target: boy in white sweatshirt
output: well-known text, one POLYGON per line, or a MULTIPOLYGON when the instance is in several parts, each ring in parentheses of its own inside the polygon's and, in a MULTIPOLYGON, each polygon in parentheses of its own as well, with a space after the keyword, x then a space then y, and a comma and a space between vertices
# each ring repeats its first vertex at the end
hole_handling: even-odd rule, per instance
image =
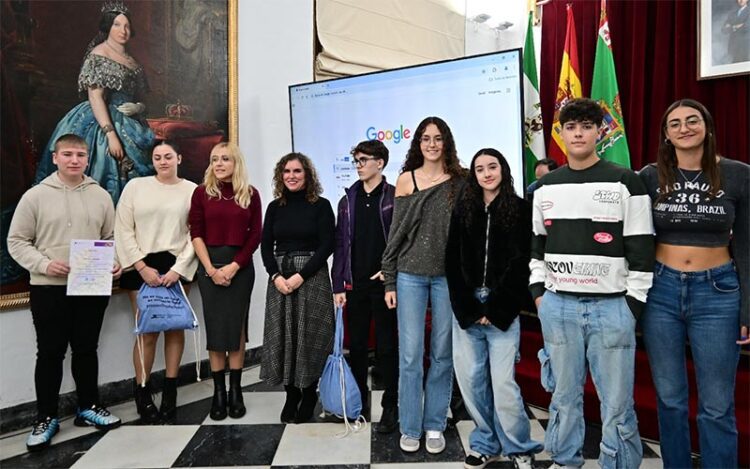
MULTIPOLYGON (((66 296, 70 240, 75 239, 113 239, 114 208, 109 194, 84 173, 88 163, 88 150, 86 142, 76 135, 66 134, 57 139, 52 157, 58 170, 23 195, 16 209, 9 229, 7 242, 10 255, 30 273, 30 306, 37 339, 37 359, 35 372, 38 418, 27 441, 29 451, 39 450, 49 445, 51 438, 59 431, 58 406, 64 359, 69 343, 72 351, 72 373, 76 386, 78 409, 75 424, 79 426, 95 426, 100 429, 109 429, 120 425, 121 421, 98 403, 98 368, 97 345, 104 314, 110 296, 66 296)), ((116 263, 112 272, 115 278, 119 277, 121 270, 116 263)))

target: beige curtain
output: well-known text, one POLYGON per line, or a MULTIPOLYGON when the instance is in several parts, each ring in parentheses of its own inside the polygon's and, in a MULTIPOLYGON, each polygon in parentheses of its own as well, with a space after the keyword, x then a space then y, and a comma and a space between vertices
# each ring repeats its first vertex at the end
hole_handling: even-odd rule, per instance
POLYGON ((316 25, 319 48, 315 64, 315 80, 323 80, 334 77, 353 75, 460 57, 464 56, 464 14, 455 5, 460 2, 453 0, 316 0, 316 25))

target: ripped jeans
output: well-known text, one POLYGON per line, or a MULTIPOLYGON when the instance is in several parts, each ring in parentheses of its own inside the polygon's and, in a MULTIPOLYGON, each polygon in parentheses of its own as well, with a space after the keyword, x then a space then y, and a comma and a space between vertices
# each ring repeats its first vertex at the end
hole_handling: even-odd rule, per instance
POLYGON ((538 354, 542 367, 542 383, 546 390, 553 393, 549 411, 550 415, 545 437, 545 448, 557 464, 581 467, 584 463, 582 451, 584 442, 585 424, 583 413, 583 392, 587 371, 587 362, 601 403, 602 437, 598 464, 603 468, 624 469, 639 468, 642 457, 642 447, 634 411, 633 392, 635 352, 635 329, 636 321, 623 297, 580 297, 546 291, 538 310, 545 344, 538 354))

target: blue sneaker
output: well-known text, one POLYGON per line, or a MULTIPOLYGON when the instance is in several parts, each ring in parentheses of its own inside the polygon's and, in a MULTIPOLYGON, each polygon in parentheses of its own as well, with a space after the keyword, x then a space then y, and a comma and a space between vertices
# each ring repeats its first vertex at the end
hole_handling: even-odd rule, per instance
POLYGON ((79 409, 76 417, 74 421, 74 424, 81 427, 94 426, 98 429, 103 430, 108 430, 120 426, 121 420, 117 417, 111 414, 106 408, 97 405, 93 405, 89 408, 85 409, 79 409))
POLYGON ((49 446, 51 439, 59 432, 59 422, 57 418, 49 417, 38 421, 33 426, 32 431, 27 440, 26 444, 28 451, 38 451, 49 446))

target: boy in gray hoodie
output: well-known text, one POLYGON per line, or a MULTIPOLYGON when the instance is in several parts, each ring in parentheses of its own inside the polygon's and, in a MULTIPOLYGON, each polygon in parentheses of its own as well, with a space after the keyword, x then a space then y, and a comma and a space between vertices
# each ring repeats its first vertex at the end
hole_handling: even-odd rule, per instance
MULTIPOLYGON (((72 373, 76 386, 78 409, 75 424, 79 426, 95 426, 100 429, 111 429, 122 423, 98 402, 98 368, 97 345, 104 314, 110 296, 66 296, 70 240, 75 239, 113 239, 114 208, 109 194, 84 173, 88 163, 88 150, 86 142, 76 135, 66 134, 57 139, 52 157, 57 171, 26 192, 18 203, 8 233, 8 251, 15 261, 30 272, 30 306, 37 339, 37 359, 35 372, 38 418, 27 441, 29 451, 39 450, 49 445, 51 438, 59 431, 58 406, 64 359, 69 343, 72 351, 72 373)), ((112 272, 116 279, 120 274, 120 266, 115 265, 112 272)))

